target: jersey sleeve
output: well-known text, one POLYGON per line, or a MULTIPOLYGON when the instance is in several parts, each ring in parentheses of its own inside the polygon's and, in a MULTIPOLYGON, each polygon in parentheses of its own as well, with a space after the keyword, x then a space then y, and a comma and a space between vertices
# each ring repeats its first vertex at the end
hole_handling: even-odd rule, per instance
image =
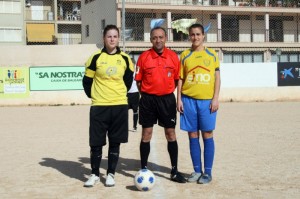
POLYGON ((216 58, 215 63, 215 71, 220 71, 220 64, 218 56, 216 52, 214 52, 215 56, 215 60, 216 58))
POLYGON ((82 83, 84 90, 84 91, 87 96, 87 97, 91 98, 91 88, 93 83, 93 79, 96 71, 96 62, 100 55, 100 53, 96 54, 94 54, 91 56, 90 57, 85 64, 85 74, 83 78, 82 83))
POLYGON ((126 67, 125 72, 123 78, 123 80, 127 89, 128 92, 132 84, 133 78, 133 73, 134 67, 132 62, 128 55, 124 56, 124 59, 126 63, 126 67))
POLYGON ((185 56, 183 51, 180 56, 180 62, 179 73, 179 77, 180 79, 184 79, 184 62, 185 56))
POLYGON ((176 61, 175 62, 175 66, 176 68, 174 74, 174 80, 179 80, 179 75, 180 77, 179 73, 180 75, 180 61, 177 54, 175 53, 174 61, 175 59, 176 61))
POLYGON ((143 72, 142 68, 143 64, 141 63, 143 63, 142 58, 143 60, 143 54, 141 54, 138 59, 137 63, 136 64, 135 75, 135 79, 136 81, 140 81, 142 80, 143 72))

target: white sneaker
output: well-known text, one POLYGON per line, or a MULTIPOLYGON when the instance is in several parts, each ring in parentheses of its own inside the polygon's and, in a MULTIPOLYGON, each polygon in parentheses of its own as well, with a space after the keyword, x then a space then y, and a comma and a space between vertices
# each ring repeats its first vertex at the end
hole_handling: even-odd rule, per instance
POLYGON ((112 173, 108 173, 106 180, 105 186, 110 187, 114 186, 115 184, 114 175, 112 173))
POLYGON ((92 174, 88 177, 90 178, 84 183, 84 187, 92 187, 96 184, 100 182, 100 178, 94 174, 92 174))
POLYGON ((137 131, 137 128, 134 128, 128 131, 135 132, 137 131))
POLYGON ((191 173, 192 174, 188 177, 187 181, 190 182, 195 182, 199 180, 199 179, 202 175, 202 173, 198 173, 195 172, 191 173))

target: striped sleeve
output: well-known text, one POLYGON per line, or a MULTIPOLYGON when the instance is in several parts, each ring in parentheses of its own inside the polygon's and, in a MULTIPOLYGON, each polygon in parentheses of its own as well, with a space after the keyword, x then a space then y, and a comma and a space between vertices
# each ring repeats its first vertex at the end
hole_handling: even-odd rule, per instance
POLYGON ((133 80, 133 71, 134 69, 133 64, 131 60, 128 56, 122 55, 122 56, 125 61, 126 65, 125 74, 124 72, 123 80, 127 89, 128 92, 132 84, 133 80))
POLYGON ((86 63, 85 74, 82 81, 83 86, 85 94, 90 98, 91 98, 91 88, 93 83, 93 79, 96 71, 96 64, 97 60, 99 57, 101 53, 98 53, 91 56, 86 63))

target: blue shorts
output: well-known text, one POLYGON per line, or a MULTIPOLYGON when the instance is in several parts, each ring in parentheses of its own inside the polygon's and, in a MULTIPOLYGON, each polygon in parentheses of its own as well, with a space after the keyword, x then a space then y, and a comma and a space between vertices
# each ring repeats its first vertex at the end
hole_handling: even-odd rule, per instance
POLYGON ((211 100, 199 100, 188 97, 184 95, 182 95, 182 100, 184 112, 180 115, 180 129, 185 131, 192 132, 202 131, 203 132, 213 131, 215 129, 217 112, 215 112, 211 113, 210 108, 211 100))

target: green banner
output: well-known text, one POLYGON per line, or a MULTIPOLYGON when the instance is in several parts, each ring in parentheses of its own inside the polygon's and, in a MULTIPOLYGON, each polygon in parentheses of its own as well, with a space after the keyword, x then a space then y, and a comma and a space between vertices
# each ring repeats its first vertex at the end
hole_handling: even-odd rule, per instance
POLYGON ((29 96, 29 82, 28 67, 19 67, 15 66, 3 67, 0 66, 0 98, 24 98, 29 96))
POLYGON ((30 90, 33 91, 43 91, 66 90, 82 90, 83 88, 82 83, 83 75, 84 77, 85 67, 83 66, 48 66, 46 67, 30 67, 30 90))

